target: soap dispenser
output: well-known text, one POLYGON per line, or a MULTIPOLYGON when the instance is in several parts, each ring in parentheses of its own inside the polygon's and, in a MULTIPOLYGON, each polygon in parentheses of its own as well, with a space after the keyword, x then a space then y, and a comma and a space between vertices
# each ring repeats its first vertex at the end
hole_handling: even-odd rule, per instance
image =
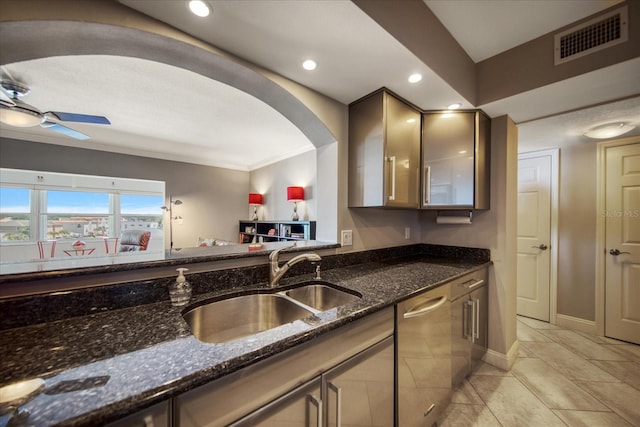
POLYGON ((189 270, 186 268, 177 268, 178 273, 179 273, 174 283, 170 285, 169 290, 170 298, 173 306, 181 306, 185 305, 189 302, 191 295, 192 289, 190 283, 186 279, 183 272, 189 270))

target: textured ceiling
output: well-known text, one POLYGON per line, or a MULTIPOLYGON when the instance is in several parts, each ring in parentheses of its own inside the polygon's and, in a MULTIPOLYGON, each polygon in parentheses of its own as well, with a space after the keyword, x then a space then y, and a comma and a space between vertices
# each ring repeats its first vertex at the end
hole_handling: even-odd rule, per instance
MULTIPOLYGON (((307 138, 276 111, 242 92, 188 71, 141 60, 90 56, 55 58, 11 64, 7 68, 34 89, 24 100, 39 108, 108 116, 114 124, 108 127, 78 124, 71 127, 92 136, 89 145, 39 129, 22 130, 0 125, 0 132, 5 136, 73 146, 80 146, 139 155, 249 170, 313 148, 307 138)), ((464 107, 473 107, 424 64, 350 1, 338 0, 291 1, 285 0, 209 1, 214 12, 208 19, 200 19, 189 13, 184 1, 162 0, 120 0, 124 4, 251 62, 260 65, 346 104, 384 85, 424 109, 440 109, 453 102, 462 102, 464 107), (299 66, 308 56, 318 60, 318 68, 310 73, 299 66), (420 72, 425 76, 419 84, 411 85, 405 80, 412 72, 420 72)), ((619 2, 614 0, 431 1, 424 0, 472 58, 477 62, 619 2)), ((640 80, 640 58, 621 64, 481 106, 491 116, 508 114, 517 122, 530 122, 543 117, 637 94, 640 80)), ((597 110, 589 116, 595 122, 616 116, 617 103, 597 110)), ((549 133, 559 122, 541 120, 549 133)), ((522 132, 519 140, 527 145, 528 132, 522 132)), ((640 126, 639 108, 634 122, 640 126)), ((556 135, 562 134, 564 128, 558 127, 556 135)), ((634 115, 625 110, 619 114, 634 115)))

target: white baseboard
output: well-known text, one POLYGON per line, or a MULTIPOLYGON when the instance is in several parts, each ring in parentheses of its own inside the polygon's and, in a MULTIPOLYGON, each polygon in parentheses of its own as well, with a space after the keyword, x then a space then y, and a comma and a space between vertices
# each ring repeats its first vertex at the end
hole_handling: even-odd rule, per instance
POLYGON ((488 350, 483 358, 484 361, 489 364, 505 371, 509 371, 515 362, 518 356, 519 348, 519 341, 515 340, 511 347, 506 355, 493 350, 489 349, 488 350))
POLYGON ((556 314, 556 325, 562 327, 576 330, 594 335, 598 335, 597 334, 596 322, 575 317, 561 314, 556 314))

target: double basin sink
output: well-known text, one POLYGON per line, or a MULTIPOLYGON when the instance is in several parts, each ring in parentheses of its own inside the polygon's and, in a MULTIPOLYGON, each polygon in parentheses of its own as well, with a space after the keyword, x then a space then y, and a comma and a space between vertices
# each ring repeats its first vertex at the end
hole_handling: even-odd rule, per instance
POLYGON ((209 343, 224 343, 252 335, 350 303, 362 297, 356 292, 342 288, 324 281, 315 280, 310 282, 304 282, 290 289, 270 293, 258 292, 246 295, 232 296, 218 301, 206 302, 185 312, 183 316, 195 337, 201 341, 209 343))

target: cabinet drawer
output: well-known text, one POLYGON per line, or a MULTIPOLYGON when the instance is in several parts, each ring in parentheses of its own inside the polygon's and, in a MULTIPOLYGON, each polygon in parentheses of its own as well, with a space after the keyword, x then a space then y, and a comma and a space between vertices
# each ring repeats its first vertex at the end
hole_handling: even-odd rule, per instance
POLYGON ((472 291, 488 284, 488 269, 485 268, 465 275, 451 282, 451 294, 450 299, 453 301, 464 295, 465 295, 472 291))

